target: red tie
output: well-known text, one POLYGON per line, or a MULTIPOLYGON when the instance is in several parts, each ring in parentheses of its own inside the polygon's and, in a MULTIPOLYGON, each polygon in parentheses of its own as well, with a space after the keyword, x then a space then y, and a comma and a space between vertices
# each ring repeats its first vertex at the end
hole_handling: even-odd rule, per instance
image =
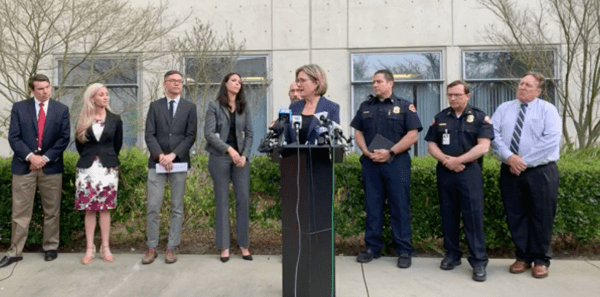
POLYGON ((42 149, 42 140, 44 129, 45 122, 46 120, 46 116, 44 110, 44 104, 43 102, 38 105, 40 105, 40 109, 38 119, 38 148, 42 149))

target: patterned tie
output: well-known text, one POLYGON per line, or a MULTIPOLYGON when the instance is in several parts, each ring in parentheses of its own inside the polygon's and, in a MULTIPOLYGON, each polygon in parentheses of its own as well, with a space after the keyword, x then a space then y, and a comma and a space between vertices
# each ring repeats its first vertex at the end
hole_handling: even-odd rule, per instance
POLYGON ((38 129, 38 148, 42 149, 42 140, 46 118, 46 116, 44 110, 44 104, 43 102, 39 104, 40 108, 40 110, 38 116, 38 121, 37 125, 38 129))
POLYGON ((170 100, 169 104, 169 108, 170 120, 172 121, 174 117, 174 105, 175 101, 174 100, 170 100))
POLYGON ((523 125, 526 111, 527 103, 522 103, 520 109, 518 116, 513 133, 511 141, 510 149, 514 154, 518 154, 519 150, 520 137, 522 132, 523 125))

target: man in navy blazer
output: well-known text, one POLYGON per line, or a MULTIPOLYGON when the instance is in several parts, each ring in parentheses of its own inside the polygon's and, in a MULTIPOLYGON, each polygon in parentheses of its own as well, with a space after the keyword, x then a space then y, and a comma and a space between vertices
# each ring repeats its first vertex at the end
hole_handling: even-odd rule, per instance
POLYGON ((6 255, 0 262, 0 268, 7 266, 22 259, 22 252, 26 241, 33 208, 36 188, 38 186, 44 211, 43 246, 46 261, 56 260, 59 241, 59 220, 62 185, 63 161, 63 153, 69 142, 70 135, 69 112, 68 108, 63 104, 51 99, 51 87, 49 79, 45 75, 37 74, 29 78, 29 88, 33 97, 13 104, 11 114, 8 140, 14 153, 11 167, 12 177, 12 224, 11 245, 6 255))
POLYGON ((196 105, 189 101, 181 98, 183 79, 180 72, 171 70, 164 75, 163 86, 167 97, 155 101, 150 104, 146 121, 145 140, 150 153, 147 190, 147 241, 148 249, 143 258, 142 264, 151 264, 158 255, 156 250, 159 238, 160 214, 165 185, 168 180, 171 185, 171 220, 165 259, 166 264, 174 263, 177 261, 175 250, 180 241, 180 236, 183 220, 183 212, 184 208, 183 199, 187 172, 169 172, 173 167, 173 163, 187 163, 189 168, 190 160, 189 151, 196 139, 197 129, 197 114, 196 105), (157 166, 162 166, 168 173, 157 173, 157 166))

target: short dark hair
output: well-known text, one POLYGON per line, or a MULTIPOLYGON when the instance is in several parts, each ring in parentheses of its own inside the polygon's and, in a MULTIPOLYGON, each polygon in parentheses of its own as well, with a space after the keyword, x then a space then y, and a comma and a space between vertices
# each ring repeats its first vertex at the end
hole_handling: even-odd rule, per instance
POLYGON ((31 76, 28 81, 28 85, 30 89, 30 91, 33 91, 34 89, 34 82, 42 82, 44 81, 50 83, 50 82, 49 78, 45 75, 41 74, 36 74, 32 76, 31 76))
POLYGON ((372 76, 374 76, 378 74, 383 74, 385 79, 385 80, 389 82, 389 81, 393 82, 394 81, 394 77, 392 72, 390 70, 386 69, 381 69, 377 71, 376 71, 374 75, 372 76))
POLYGON ((456 80, 452 82, 447 86, 446 90, 448 90, 448 89, 458 85, 462 85, 464 88, 464 93, 466 94, 470 94, 470 89, 468 83, 462 80, 456 80))
POLYGON ((167 77, 168 77, 174 74, 179 74, 183 79, 183 77, 182 73, 176 70, 170 70, 166 72, 164 76, 164 80, 166 81, 167 77))
POLYGON ((535 78, 538 82, 538 88, 541 92, 543 95, 546 87, 545 78, 541 73, 534 71, 529 71, 525 73, 521 78, 523 78, 526 76, 530 75, 535 78))

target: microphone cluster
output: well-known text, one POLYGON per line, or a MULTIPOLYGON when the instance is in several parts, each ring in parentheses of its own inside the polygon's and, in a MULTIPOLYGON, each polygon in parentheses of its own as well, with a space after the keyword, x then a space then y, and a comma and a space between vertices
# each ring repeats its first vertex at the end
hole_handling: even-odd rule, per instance
MULTIPOLYGON (((286 143, 284 136, 289 126, 295 130, 296 139, 296 143, 299 143, 298 135, 302 125, 302 116, 298 115, 291 115, 290 109, 280 109, 278 119, 269 126, 269 132, 261 141, 258 151, 264 153, 271 153, 274 149, 285 147, 286 143)), ((352 137, 345 137, 341 126, 329 118, 327 112, 320 112, 313 115, 320 122, 315 129, 318 135, 315 145, 337 146, 341 147, 344 151, 348 151, 352 145, 352 137)))

